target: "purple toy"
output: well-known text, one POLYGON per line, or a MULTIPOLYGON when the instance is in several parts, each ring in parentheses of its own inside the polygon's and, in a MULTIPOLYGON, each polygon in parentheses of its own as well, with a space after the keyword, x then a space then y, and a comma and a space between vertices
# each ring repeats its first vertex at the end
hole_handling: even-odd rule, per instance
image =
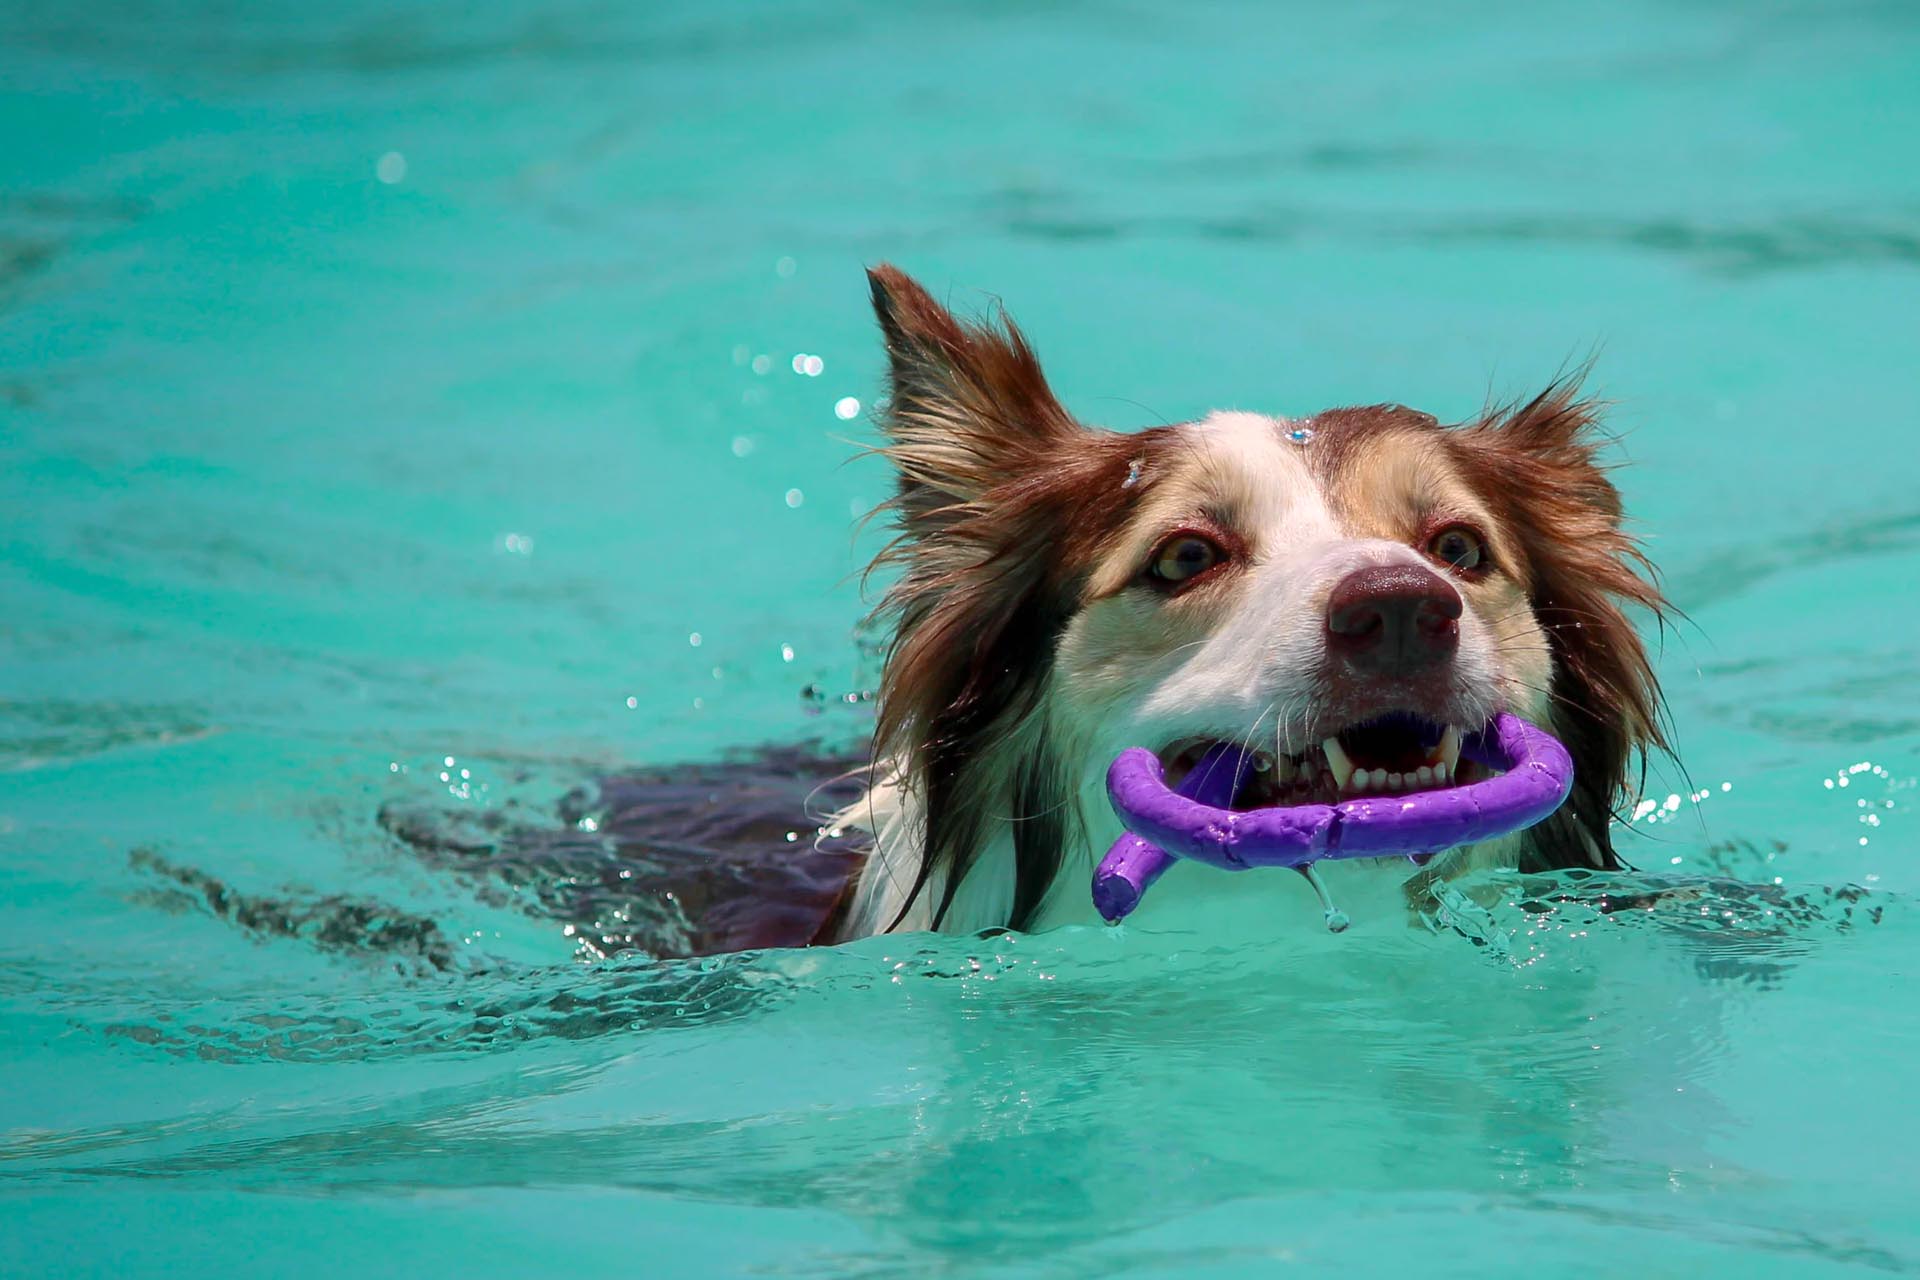
POLYGON ((1247 753, 1224 743, 1208 749, 1176 790, 1167 788, 1160 760, 1142 747, 1125 750, 1108 770, 1108 793, 1114 809, 1128 829, 1096 868, 1092 889, 1095 906, 1109 923, 1125 918, 1177 856, 1234 871, 1269 865, 1305 869, 1320 859, 1427 854, 1516 832, 1544 820, 1562 804, 1571 789, 1573 767, 1565 747, 1547 732, 1504 712, 1485 730, 1462 741, 1462 755, 1501 773, 1483 781, 1430 791, 1359 798, 1338 803, 1233 810, 1226 807, 1250 766, 1247 753))

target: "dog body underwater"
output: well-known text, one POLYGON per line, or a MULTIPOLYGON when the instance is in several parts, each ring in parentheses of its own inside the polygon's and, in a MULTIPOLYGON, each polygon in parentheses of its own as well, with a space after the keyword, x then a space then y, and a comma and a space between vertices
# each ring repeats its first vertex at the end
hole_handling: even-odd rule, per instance
MULTIPOLYGON (((1458 740, 1504 710, 1548 727, 1570 748, 1576 776, 1570 801, 1544 824, 1502 842, 1452 850, 1422 867, 1402 858, 1322 865, 1332 898, 1376 919, 1405 919, 1413 883, 1482 866, 1617 868, 1608 828, 1636 757, 1662 746, 1657 681, 1626 609, 1664 607, 1595 452, 1595 409, 1570 382, 1457 427, 1395 404, 1328 410, 1298 419, 1219 410, 1195 421, 1122 434, 1081 425, 1057 402, 1017 327, 959 321, 898 269, 882 266, 869 274, 891 372, 881 451, 896 466, 898 535, 874 565, 897 574, 880 607, 894 631, 883 674, 868 789, 829 828, 865 845, 864 866, 825 937, 838 941, 896 929, 1033 929, 1095 918, 1087 891, 1092 864, 1121 831, 1104 795, 1105 769, 1124 747, 1149 746, 1174 778, 1212 741, 1256 747, 1261 768, 1234 805, 1294 804, 1458 785, 1477 776, 1458 740)), ((1250 913, 1269 928, 1321 900, 1304 876, 1177 867, 1140 921, 1179 920, 1182 902, 1250 913)))

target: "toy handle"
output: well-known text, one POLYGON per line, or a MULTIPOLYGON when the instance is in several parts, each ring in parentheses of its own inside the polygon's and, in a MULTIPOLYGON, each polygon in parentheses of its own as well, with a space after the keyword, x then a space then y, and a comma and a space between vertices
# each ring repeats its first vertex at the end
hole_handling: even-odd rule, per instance
MULTIPOLYGON (((1176 857, 1142 836, 1128 832, 1118 839, 1096 869, 1091 895, 1098 912, 1110 924, 1118 923, 1136 908, 1147 891, 1174 862, 1176 857)), ((1229 744, 1218 743, 1208 749, 1174 790, 1176 794, 1211 807, 1222 808, 1230 803, 1247 768, 1246 754, 1229 744)))

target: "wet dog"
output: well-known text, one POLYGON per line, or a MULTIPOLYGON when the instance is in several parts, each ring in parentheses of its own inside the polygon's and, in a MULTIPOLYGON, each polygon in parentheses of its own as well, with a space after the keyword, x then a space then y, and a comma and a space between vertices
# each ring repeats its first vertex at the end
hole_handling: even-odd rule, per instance
POLYGON ((1214 931, 1285 929, 1293 913, 1317 926, 1330 893, 1356 922, 1403 923, 1433 882, 1482 866, 1616 869, 1609 827, 1637 759, 1662 746, 1658 686, 1628 609, 1660 612, 1664 604, 1596 454, 1596 408, 1569 382, 1454 427, 1399 404, 1333 409, 1298 418, 1229 410, 1129 435, 1082 425, 1058 403, 1017 327, 960 321, 896 268, 869 273, 891 379, 880 450, 897 471, 896 536, 874 567, 891 578, 879 614, 890 628, 871 752, 855 760, 786 748, 719 765, 659 768, 602 780, 565 801, 559 831, 496 812, 478 821, 395 805, 382 820, 405 844, 477 881, 539 886, 540 908, 566 921, 586 954, 684 955, 838 941, 894 930, 1034 929, 1093 918, 1090 870, 1120 830, 1104 795, 1104 772, 1119 750, 1141 744, 1159 752, 1172 778, 1217 740, 1254 746, 1261 767, 1233 802, 1243 808, 1425 790, 1473 781, 1459 738, 1505 709, 1549 728, 1569 746, 1577 774, 1568 804, 1530 832, 1414 865, 1402 858, 1324 864, 1317 877, 1175 866, 1134 922, 1214 931))
MULTIPOLYGON (((1596 453, 1595 408, 1568 379, 1530 400, 1452 427, 1398 404, 1332 409, 1297 418, 1229 410, 1128 435, 1082 425, 1054 398, 1032 349, 1014 324, 962 322, 899 270, 884 265, 869 276, 891 372, 882 451, 898 471, 897 538, 875 564, 895 576, 881 609, 894 631, 881 685, 870 787, 832 827, 862 840, 866 862, 831 936, 845 939, 894 929, 1031 929, 1093 917, 1087 887, 1092 863, 1120 831, 1102 791, 1105 767, 1127 745, 1154 748, 1174 776, 1212 741, 1257 745, 1263 769, 1234 802, 1241 807, 1432 789, 1473 780, 1458 739, 1504 709, 1551 728, 1571 749, 1577 772, 1572 798, 1551 820, 1515 838, 1452 851, 1423 869, 1398 859, 1330 867, 1330 878, 1404 894, 1407 883, 1484 866, 1616 868, 1608 827, 1636 757, 1662 745, 1657 682, 1628 608, 1660 612, 1663 602, 1596 453)), ((1300 876, 1192 871, 1189 887, 1233 895, 1306 893, 1300 876)))

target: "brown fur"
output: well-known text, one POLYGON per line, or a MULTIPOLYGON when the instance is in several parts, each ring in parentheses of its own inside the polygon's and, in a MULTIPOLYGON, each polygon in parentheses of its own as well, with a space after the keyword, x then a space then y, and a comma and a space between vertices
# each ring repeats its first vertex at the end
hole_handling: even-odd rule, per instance
POLYGON ((1647 651, 1624 606, 1638 606, 1663 621, 1667 606, 1642 547, 1624 528, 1620 495, 1597 460, 1596 403, 1579 398, 1577 383, 1566 379, 1520 406, 1490 409, 1479 421, 1446 436, 1467 474, 1517 531, 1528 561, 1529 600, 1552 649, 1554 721, 1575 762, 1575 787, 1568 804, 1533 834, 1534 859, 1522 868, 1599 864, 1614 869, 1621 865, 1610 844, 1608 820, 1626 791, 1633 757, 1669 747, 1662 725, 1661 694, 1647 651))
POLYGON ((946 878, 937 925, 983 841, 986 823, 996 816, 1012 824, 1021 866, 1011 926, 1019 928, 1037 906, 1069 837, 1061 795, 1068 782, 1045 767, 1033 710, 1044 689, 1057 634, 1078 603, 1084 576, 1099 546, 1125 519, 1126 504, 1114 502, 1139 440, 1078 425, 1055 400, 1017 327, 961 324, 902 272, 885 265, 868 274, 890 362, 892 394, 882 419, 890 441, 881 449, 900 472, 900 491, 888 505, 897 513, 903 532, 874 563, 903 570, 879 608, 896 626, 882 682, 874 758, 895 761, 924 802, 924 847, 915 897, 938 869, 946 878))

